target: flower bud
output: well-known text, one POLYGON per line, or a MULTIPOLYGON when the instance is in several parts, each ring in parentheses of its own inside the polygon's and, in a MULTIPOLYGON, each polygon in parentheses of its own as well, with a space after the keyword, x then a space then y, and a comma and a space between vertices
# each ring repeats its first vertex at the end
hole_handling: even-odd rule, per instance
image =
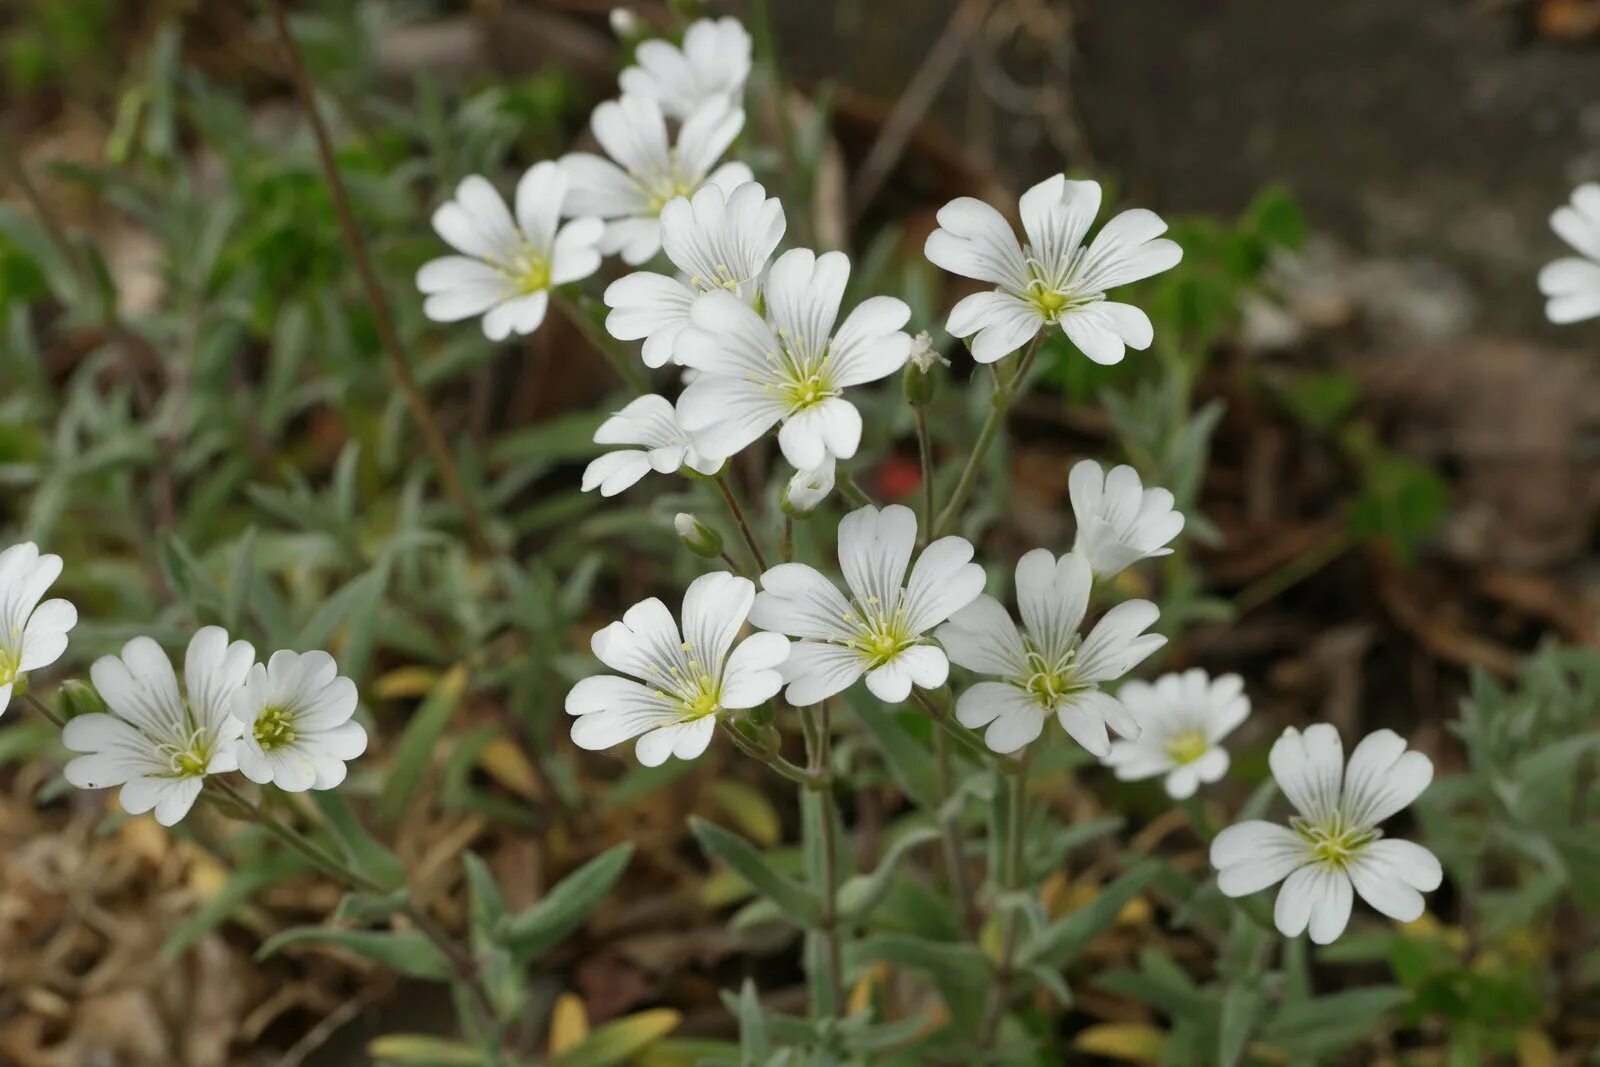
POLYGON ((721 536, 713 529, 701 522, 694 516, 688 513, 678 513, 674 519, 674 528, 681 543, 693 553, 706 559, 719 559, 723 552, 723 542, 721 536))
POLYGON ((69 719, 83 715, 106 712, 108 708, 94 686, 86 681, 78 679, 68 679, 61 682, 58 687, 59 707, 64 718, 69 719))
POLYGON ((633 42, 647 35, 648 29, 646 25, 632 9, 624 7, 612 8, 609 14, 609 23, 614 34, 623 42, 633 42))
POLYGON ((906 400, 914 407, 923 407, 931 403, 935 393, 937 381, 933 373, 934 364, 942 363, 948 366, 948 361, 934 348, 931 336, 926 330, 915 336, 903 374, 903 389, 906 400))
POLYGON ((822 465, 814 469, 797 471, 781 493, 780 504, 785 514, 797 518, 806 517, 819 506, 833 489, 835 481, 835 462, 830 456, 822 465))

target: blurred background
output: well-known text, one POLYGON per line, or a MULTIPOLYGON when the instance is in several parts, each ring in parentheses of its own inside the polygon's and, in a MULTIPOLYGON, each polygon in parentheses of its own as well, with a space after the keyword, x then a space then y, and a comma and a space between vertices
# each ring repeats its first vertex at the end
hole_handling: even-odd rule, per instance
MULTIPOLYGON (((1158 347, 1107 370, 1053 344, 1043 384, 1017 410, 980 553, 998 574, 1027 546, 1069 546, 1068 466, 1082 454, 1125 457, 1189 505, 1191 545, 1128 592, 1159 593, 1172 644, 1162 665, 1242 673, 1258 711, 1234 747, 1241 782, 1209 799, 1222 820, 1265 775, 1265 748, 1284 725, 1331 720, 1349 737, 1384 725, 1404 733, 1454 779, 1418 817, 1453 878, 1417 931, 1373 935, 1318 965, 1320 989, 1398 988, 1402 1014, 1358 1018, 1319 1061, 1358 1064, 1590 1064, 1600 1043, 1599 850, 1593 814, 1600 481, 1600 324, 1550 327, 1533 279, 1541 265, 1566 253, 1547 220, 1580 181, 1600 180, 1600 0, 763 0, 705 5, 751 25, 760 57, 741 154, 789 209, 790 239, 853 252, 858 290, 902 294, 966 379, 971 361, 938 327, 958 291, 919 258, 938 206, 961 194, 1008 206, 1024 187, 1062 169, 1107 184, 1107 204, 1157 209, 1187 250, 1181 268, 1143 287, 1158 347)), ((220 620, 263 647, 327 645, 363 687, 363 715, 378 739, 349 788, 388 836, 442 923, 464 922, 458 856, 478 851, 522 904, 613 841, 636 839, 641 853, 580 938, 541 964, 536 983, 557 1024, 540 1040, 556 1051, 593 1026, 644 1011, 670 1010, 678 1034, 724 1039, 733 1031, 716 993, 753 974, 778 1006, 803 1000, 792 942, 726 921, 742 890, 706 867, 682 826, 697 811, 772 847, 793 840, 792 797, 728 751, 657 773, 571 749, 559 698, 584 669, 587 634, 637 598, 679 588, 694 568, 672 554, 671 514, 708 505, 680 487, 641 489, 606 506, 575 488, 618 384, 582 332, 562 320, 504 346, 423 322, 410 278, 439 247, 425 220, 462 174, 487 173, 505 190, 524 166, 570 149, 627 58, 607 25, 611 3, 582 0, 308 0, 290 5, 355 204, 423 384, 511 558, 476 559, 440 499, 382 359, 269 24, 254 3, 3 0, 0 20, 0 541, 34 538, 68 560, 62 588, 84 615, 62 677, 140 631, 174 643, 187 627, 220 620)), ((200 818, 172 835, 62 784, 55 736, 14 706, 0 724, 0 1065, 362 1064, 374 1035, 449 1025, 441 995, 332 950, 252 957, 272 932, 331 914, 341 893, 301 870, 259 867, 262 841, 200 818)), ((1150 951, 1210 990, 1210 954, 1155 899, 1130 908, 1084 962, 1073 1006, 1049 1019, 1082 1062, 1180 1063, 1150 951)), ((1161 795, 1075 767, 1048 794, 1068 819, 1126 818, 1126 835, 1203 881, 1205 848, 1161 795)), ((881 499, 913 498, 920 473, 896 390, 885 389, 864 454, 862 482, 881 499)), ((865 853, 904 804, 891 778, 868 765, 849 819, 865 853)), ((1054 887, 1063 903, 1096 893, 1095 845, 1054 887)), ((967 410, 953 387, 943 396, 942 448, 963 448, 967 410)), ((757 465, 739 474, 770 509, 783 478, 757 465)), ((673 11, 639 0, 635 13, 666 29, 673 11)), ((877 993, 918 1001, 885 972, 877 993)))

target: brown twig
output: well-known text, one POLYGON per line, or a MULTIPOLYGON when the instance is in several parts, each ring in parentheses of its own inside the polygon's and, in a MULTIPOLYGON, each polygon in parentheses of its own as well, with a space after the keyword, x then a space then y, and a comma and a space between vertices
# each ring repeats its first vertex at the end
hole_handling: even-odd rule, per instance
POLYGON ((312 84, 302 57, 290 31, 282 0, 266 0, 283 50, 298 98, 312 130, 318 157, 345 242, 373 310, 375 326, 412 415, 437 466, 445 490, 462 513, 471 540, 480 551, 493 552, 493 544, 484 522, 466 487, 440 426, 415 378, 399 337, 389 303, 383 292, 356 220, 337 166, 331 138, 317 108, 312 84))

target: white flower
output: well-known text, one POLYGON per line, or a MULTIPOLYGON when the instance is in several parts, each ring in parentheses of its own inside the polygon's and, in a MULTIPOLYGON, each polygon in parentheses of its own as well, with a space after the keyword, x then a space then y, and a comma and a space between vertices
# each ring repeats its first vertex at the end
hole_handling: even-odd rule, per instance
POLYGON ((744 112, 721 98, 709 100, 687 117, 679 131, 675 146, 669 143, 666 123, 659 105, 647 97, 625 95, 618 101, 604 102, 595 109, 590 126, 609 159, 587 153, 569 153, 560 162, 572 185, 565 211, 572 215, 596 215, 608 221, 600 246, 605 253, 619 253, 625 262, 636 266, 650 259, 661 246, 660 214, 667 203, 678 197, 690 197, 708 182, 729 191, 753 177, 747 165, 734 161, 712 170, 743 127, 744 112))
POLYGON ((1173 509, 1174 495, 1164 488, 1144 489, 1136 471, 1128 465, 1116 466, 1107 475, 1096 461, 1085 459, 1074 465, 1069 476, 1069 493, 1078 529, 1073 551, 1087 558, 1096 576, 1109 579, 1139 560, 1170 554, 1172 550, 1166 547, 1183 529, 1185 517, 1173 509))
POLYGON ((817 469, 828 456, 844 459, 854 456, 863 430, 859 411, 842 396, 845 388, 881 379, 900 369, 910 354, 911 338, 901 330, 910 317, 910 308, 898 299, 882 296, 866 299, 834 330, 851 265, 844 253, 794 249, 777 258, 765 284, 766 320, 729 292, 713 291, 698 298, 691 312, 693 324, 679 335, 676 354, 682 363, 703 373, 688 385, 678 401, 679 418, 704 453, 722 458, 735 454, 780 422, 779 444, 786 459, 799 470, 817 469))
POLYGON ((352 719, 359 698, 353 680, 339 675, 336 663, 325 651, 303 653, 281 650, 274 653, 266 664, 254 664, 232 700, 230 710, 244 728, 237 750, 239 770, 258 785, 272 782, 287 792, 335 788, 347 775, 345 762, 360 756, 367 746, 366 730, 352 719))
POLYGON ((1218 872, 1218 888, 1231 897, 1245 896, 1284 880, 1275 906, 1275 922, 1281 934, 1293 938, 1309 927, 1311 940, 1321 945, 1334 941, 1346 927, 1352 904, 1352 889, 1380 913, 1404 923, 1417 919, 1425 908, 1421 893, 1437 889, 1443 877, 1439 861, 1429 850, 1408 841, 1384 838, 1377 825, 1409 805, 1430 783, 1434 767, 1426 755, 1407 749, 1405 740, 1386 728, 1368 735, 1352 753, 1346 770, 1340 737, 1333 725, 1315 724, 1303 732, 1289 727, 1272 748, 1269 761, 1274 779, 1300 814, 1287 827, 1263 821, 1247 821, 1223 830, 1212 842, 1210 857, 1218 872))
POLYGON ((445 203, 433 214, 433 226, 440 237, 462 254, 442 257, 424 264, 417 274, 417 288, 427 296, 423 314, 437 322, 453 322, 483 314, 483 331, 490 340, 502 341, 513 332, 526 335, 537 329, 546 318, 550 288, 592 275, 601 263, 597 246, 605 226, 596 218, 577 218, 558 228, 564 200, 569 196, 567 178, 557 163, 545 162, 531 167, 517 184, 515 220, 495 187, 479 175, 468 176, 458 185, 455 199, 445 203))
POLYGON ((973 600, 984 588, 983 568, 971 562, 974 547, 965 539, 950 535, 924 548, 906 579, 918 531, 914 512, 895 504, 881 509, 866 506, 847 515, 838 527, 839 562, 851 597, 847 600, 829 580, 809 565, 788 562, 771 568, 761 578, 762 589, 750 617, 755 626, 800 638, 782 669, 790 705, 807 706, 845 690, 865 673, 868 689, 881 700, 894 704, 906 700, 914 684, 928 690, 945 683, 949 664, 944 652, 925 633, 973 600))
POLYGON ((706 749, 721 711, 754 707, 775 695, 783 683, 776 668, 789 655, 789 642, 778 634, 754 634, 733 647, 755 597, 752 581, 718 571, 698 577, 686 590, 683 605, 683 632, 661 600, 652 597, 631 607, 621 620, 594 634, 592 651, 606 666, 632 677, 594 676, 582 680, 566 695, 566 711, 575 717, 571 739, 582 748, 597 751, 637 737, 636 754, 642 764, 655 767, 674 754, 681 759, 695 759, 706 749))
POLYGON ((752 66, 752 39, 738 20, 730 16, 717 19, 703 19, 693 22, 684 33, 682 48, 659 38, 640 43, 635 50, 636 65, 623 69, 618 82, 623 92, 654 100, 668 118, 685 120, 707 101, 719 100, 736 105, 740 104, 752 66))
POLYGON ((708 459, 695 449, 689 437, 680 425, 672 404, 660 395, 649 394, 635 399, 603 423, 594 434, 595 443, 639 445, 643 448, 614 450, 593 460, 584 471, 581 487, 584 492, 598 488, 604 497, 614 496, 632 486, 651 470, 665 474, 676 472, 686 466, 705 475, 715 474, 722 464, 721 460, 708 459))
POLYGON ((644 340, 642 355, 647 366, 660 367, 673 358, 674 344, 682 329, 690 324, 690 311, 697 295, 711 290, 727 290, 749 305, 758 296, 760 279, 769 258, 785 232, 786 222, 780 201, 768 197, 760 183, 745 182, 728 193, 716 185, 704 185, 690 199, 676 197, 661 208, 661 242, 667 258, 679 269, 682 277, 675 278, 652 272, 635 272, 612 283, 603 294, 606 304, 613 309, 605 320, 608 331, 620 340, 644 340))
POLYGON ((1088 607, 1093 580, 1088 562, 1073 552, 1056 559, 1047 549, 1034 549, 1018 560, 1015 583, 1024 632, 1020 632, 1007 611, 993 597, 981 596, 938 630, 938 637, 954 663, 976 673, 1000 679, 977 683, 962 693, 957 704, 957 720, 971 729, 986 726, 985 743, 996 752, 1013 752, 1038 738, 1047 717, 1053 713, 1067 733, 1094 756, 1103 757, 1110 751, 1107 726, 1126 738, 1139 736, 1139 722, 1120 702, 1097 687, 1122 676, 1167 641, 1160 635, 1143 633, 1158 618, 1157 606, 1146 600, 1129 600, 1108 610, 1085 638, 1078 632, 1088 607))
POLYGON ((84 754, 67 763, 63 774, 72 785, 89 790, 121 785, 120 802, 125 811, 136 814, 152 810, 161 825, 173 825, 186 814, 201 791, 204 776, 237 770, 236 748, 243 724, 229 712, 235 695, 254 663, 254 649, 245 641, 229 643, 226 631, 213 625, 197 631, 186 650, 182 689, 164 650, 150 637, 137 637, 127 642, 119 656, 103 656, 90 667, 91 680, 110 712, 84 715, 68 720, 62 735, 66 748, 84 754))
POLYGON ((1570 203, 1555 210, 1550 219, 1552 229, 1579 253, 1581 257, 1566 257, 1551 262, 1541 270, 1538 279, 1539 289, 1548 298, 1546 313, 1551 322, 1559 324, 1571 323, 1600 315, 1600 183, 1584 183, 1573 192, 1570 203))
POLYGON ((806 470, 799 470, 791 477, 782 494, 781 504, 786 513, 798 516, 806 515, 815 510, 834 489, 836 477, 836 462, 830 454, 819 467, 806 470))
POLYGON ((1101 188, 1095 181, 1070 181, 1058 174, 1029 189, 1020 199, 1020 212, 1029 244, 1021 247, 1010 225, 993 206, 972 198, 957 198, 938 211, 939 227, 926 239, 925 254, 931 262, 953 273, 996 284, 996 290, 972 295, 959 302, 948 317, 947 330, 958 337, 968 338, 975 361, 991 363, 1020 348, 1041 329, 1056 324, 1094 362, 1113 365, 1123 358, 1125 347, 1148 348, 1154 331, 1146 314, 1135 306, 1105 300, 1107 290, 1163 272, 1178 263, 1183 252, 1175 242, 1158 236, 1167 228, 1161 217, 1146 209, 1127 210, 1109 220, 1086 249, 1082 244, 1101 206, 1101 188))
POLYGON ((66 600, 57 598, 39 603, 45 592, 61 573, 63 560, 57 555, 40 553, 36 544, 25 542, 0 551, 0 715, 7 709, 16 684, 27 672, 40 669, 55 662, 67 647, 67 635, 77 622, 77 610, 66 600))
POLYGON ((1239 675, 1229 674, 1212 679, 1198 667, 1182 673, 1168 673, 1152 683, 1129 681, 1120 688, 1117 697, 1142 727, 1136 740, 1114 740, 1104 762, 1113 769, 1117 779, 1132 781, 1164 775, 1166 792, 1176 800, 1193 796, 1200 784, 1219 781, 1229 768, 1229 754, 1219 743, 1249 715, 1250 703, 1239 675))

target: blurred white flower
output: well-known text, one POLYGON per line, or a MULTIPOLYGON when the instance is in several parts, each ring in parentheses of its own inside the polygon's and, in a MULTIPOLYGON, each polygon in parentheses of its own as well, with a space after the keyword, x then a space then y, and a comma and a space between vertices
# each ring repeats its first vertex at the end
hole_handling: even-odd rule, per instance
POLYGON ((785 513, 796 516, 804 516, 815 510, 834 489, 836 476, 836 462, 830 454, 820 466, 807 470, 799 470, 792 476, 782 493, 781 505, 785 513))
POLYGON ((601 103, 592 114, 591 128, 609 158, 581 152, 565 155, 560 163, 572 186, 563 210, 570 215, 599 217, 607 221, 600 250, 619 254, 629 265, 639 265, 652 258, 661 247, 660 215, 668 202, 679 197, 690 197, 708 182, 729 192, 754 176, 747 165, 732 161, 712 170, 743 128, 745 113, 722 98, 708 100, 684 120, 674 144, 669 142, 666 122, 658 103, 646 97, 625 94, 620 100, 601 103))
POLYGON ((983 568, 971 562, 974 547, 962 537, 944 537, 924 549, 907 575, 916 540, 917 522, 912 510, 893 504, 881 510, 865 506, 847 515, 838 527, 838 557, 850 595, 849 600, 823 575, 806 564, 784 563, 766 570, 750 617, 754 625, 800 638, 782 669, 790 705, 807 706, 841 692, 865 674, 868 689, 881 700, 894 704, 906 700, 914 684, 927 690, 944 684, 948 673, 947 656, 925 633, 973 600, 984 588, 983 568))
POLYGON ((686 30, 681 48, 660 38, 644 41, 635 48, 635 65, 623 69, 618 80, 623 93, 654 99, 668 118, 685 120, 707 101, 720 100, 740 106, 752 65, 752 38, 737 19, 730 17, 696 20, 686 30))
POLYGON ((641 448, 616 450, 597 457, 585 470, 580 488, 586 492, 598 488, 604 497, 613 496, 629 488, 652 470, 665 474, 673 473, 686 466, 702 474, 715 474, 723 461, 709 459, 696 451, 689 437, 681 427, 672 404, 660 395, 648 394, 632 401, 604 422, 595 432, 594 441, 600 444, 637 445, 641 448))
POLYGON ((597 247, 605 226, 598 218, 577 218, 559 226, 563 204, 568 196, 568 180, 557 163, 545 162, 531 167, 517 184, 515 219, 495 187, 479 175, 468 176, 458 185, 455 198, 442 205, 433 216, 434 230, 461 255, 442 256, 423 265, 416 278, 418 289, 426 295, 423 314, 436 322, 454 322, 482 314, 484 335, 494 341, 535 331, 546 318, 550 288, 586 277, 599 268, 601 258, 597 247))
POLYGON ((271 782, 287 792, 336 788, 346 777, 346 764, 367 749, 366 729, 352 719, 359 698, 353 680, 339 675, 336 663, 328 653, 314 650, 303 654, 280 649, 264 664, 254 664, 231 702, 231 711, 244 728, 236 753, 240 772, 259 785, 271 782))
POLYGON ((572 740, 583 749, 598 750, 638 737, 635 753, 642 764, 655 767, 673 755, 681 759, 695 759, 706 749, 721 711, 754 707, 774 696, 783 683, 776 668, 789 654, 789 641, 774 633, 753 634, 734 647, 735 640, 750 611, 755 589, 751 581, 721 571, 697 577, 684 594, 682 633, 667 606, 654 597, 632 606, 621 620, 594 634, 592 651, 607 666, 630 677, 607 675, 584 678, 566 695, 566 711, 573 716, 572 740))
POLYGON ((1101 188, 1095 181, 1070 181, 1058 174, 1029 189, 1020 199, 1020 212, 1028 243, 1020 246, 1010 224, 991 205, 972 198, 957 198, 937 213, 940 226, 926 239, 925 254, 930 261, 952 273, 995 284, 996 290, 966 297, 953 308, 946 325, 950 333, 968 339, 975 361, 991 364, 1021 347, 1043 328, 1058 324, 1075 345, 1094 362, 1113 365, 1123 358, 1125 347, 1148 348, 1154 332, 1146 313, 1131 305, 1106 300, 1107 290, 1165 271, 1178 263, 1183 252, 1175 242, 1158 236, 1167 229, 1161 217, 1146 209, 1125 210, 1106 223, 1087 248, 1083 243, 1101 205, 1101 188))
POLYGON ((746 181, 727 194, 718 185, 704 185, 690 198, 673 198, 661 209, 661 241, 666 256, 682 274, 677 278, 653 272, 634 272, 610 284, 603 297, 612 310, 605 321, 609 333, 621 340, 644 340, 642 355, 647 366, 660 367, 672 359, 676 338, 690 322, 690 310, 698 294, 725 289, 747 304, 754 303, 767 262, 785 232, 786 222, 780 201, 768 197, 760 184, 746 181))
POLYGON ((1021 633, 1004 607, 992 597, 983 595, 941 627, 936 635, 954 663, 976 673, 1000 679, 976 683, 959 696, 956 718, 969 729, 986 726, 985 743, 996 752, 1013 752, 1039 737, 1047 717, 1054 714, 1066 732, 1094 756, 1105 757, 1110 750, 1107 726, 1126 738, 1139 736, 1139 721, 1117 700, 1098 686, 1121 677, 1167 641, 1163 636, 1143 632, 1158 619, 1157 606, 1146 600, 1129 600, 1108 610, 1085 638, 1078 633, 1088 607, 1093 579, 1088 562, 1074 552, 1056 559, 1047 549, 1032 549, 1017 562, 1015 586, 1024 629, 1021 633))
POLYGON ((17 684, 30 671, 41 669, 55 662, 67 647, 67 635, 77 622, 77 610, 67 600, 56 598, 40 603, 41 598, 62 571, 62 560, 58 555, 40 553, 36 543, 24 542, 0 551, 0 715, 6 710, 17 684))
POLYGON ((121 785, 120 805, 131 814, 152 811, 160 824, 172 826, 187 813, 201 790, 204 776, 237 770, 236 750, 243 724, 231 714, 232 701, 254 663, 254 649, 245 641, 229 642, 225 630, 211 625, 196 632, 186 650, 182 689, 165 652, 151 637, 136 637, 125 644, 120 656, 104 656, 91 665, 91 680, 110 711, 77 716, 66 723, 62 741, 68 749, 82 754, 65 765, 64 776, 76 788, 95 789, 121 785))
POLYGON ((1164 488, 1144 489, 1140 477, 1131 466, 1119 465, 1106 474, 1098 463, 1087 458, 1074 465, 1069 476, 1069 494, 1078 528, 1073 551, 1085 557, 1098 578, 1111 578, 1139 560, 1171 554, 1167 546, 1183 529, 1185 517, 1173 509, 1174 495, 1164 488))
POLYGON ((1426 789, 1434 773, 1431 761, 1390 730, 1375 731, 1358 745, 1345 768, 1340 734, 1329 724, 1315 724, 1302 732, 1290 726, 1273 746, 1269 757, 1273 777, 1299 813, 1287 827, 1255 819, 1227 828, 1214 839, 1209 853, 1222 891, 1232 897, 1248 895, 1283 881, 1275 906, 1275 922, 1282 935, 1293 938, 1309 928, 1311 941, 1328 945, 1346 928, 1352 905, 1352 889, 1383 915, 1404 923, 1417 919, 1425 909, 1421 893, 1437 889, 1443 877, 1440 863, 1430 851, 1412 842, 1384 838, 1377 825, 1407 806, 1426 789))
POLYGON ((912 339, 901 330, 911 316, 909 307, 898 299, 880 296, 865 300, 834 330, 850 269, 849 258, 842 253, 794 249, 777 258, 764 288, 766 320, 730 292, 712 291, 698 298, 691 311, 693 324, 678 336, 676 355, 686 366, 701 371, 677 401, 680 421, 704 454, 730 457, 780 423, 779 443, 786 460, 799 470, 818 469, 829 456, 846 460, 856 453, 862 430, 861 414, 843 395, 845 388, 881 379, 901 369, 909 355, 912 339))
POLYGON ((1164 774, 1166 791, 1174 800, 1191 797, 1201 784, 1221 780, 1229 766, 1229 754, 1219 743, 1243 722, 1251 708, 1240 677, 1232 673, 1212 679, 1199 668, 1164 675, 1152 683, 1135 680, 1123 684, 1116 696, 1138 722, 1142 730, 1135 740, 1112 740, 1110 752, 1103 760, 1120 780, 1141 780, 1164 774))
POLYGON ((1581 185, 1573 192, 1570 203, 1555 210, 1550 219, 1551 229, 1581 255, 1558 259, 1546 265, 1538 276, 1539 289, 1547 298, 1546 315, 1555 324, 1567 324, 1600 315, 1600 184, 1590 182, 1581 185))

